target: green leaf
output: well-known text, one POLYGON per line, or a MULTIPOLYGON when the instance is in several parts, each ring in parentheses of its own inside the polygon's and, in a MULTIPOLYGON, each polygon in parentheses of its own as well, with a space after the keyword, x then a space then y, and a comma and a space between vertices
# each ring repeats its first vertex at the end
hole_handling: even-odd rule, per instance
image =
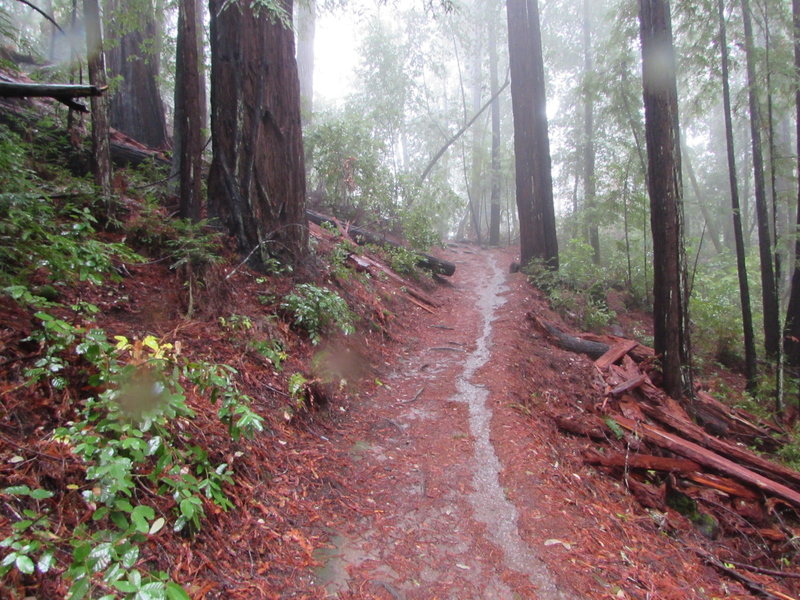
POLYGON ((45 499, 53 497, 55 493, 42 489, 34 489, 30 494, 31 497, 37 500, 45 499))
POLYGON ((41 555, 37 563, 37 570, 41 573, 47 573, 55 562, 55 557, 53 551, 49 551, 41 555))
POLYGON ((123 566, 127 569, 131 569, 137 561, 139 556, 139 547, 134 545, 129 549, 122 554, 121 558, 121 562, 123 566))
POLYGON ((149 520, 152 520, 155 516, 154 510, 150 506, 140 505, 135 507, 131 513, 131 520, 136 530, 142 533, 148 533, 149 529, 149 520))
POLYGON ((30 495, 31 491, 29 487, 24 485, 19 486, 13 486, 5 488, 3 491, 4 494, 13 495, 30 495))
POLYGON ((154 535, 160 531, 164 526, 166 522, 162 516, 154 520, 150 527, 149 534, 154 535))
POLYGON ((28 556, 24 555, 18 555, 15 562, 17 569, 26 574, 31 574, 35 571, 35 566, 32 560, 28 556))
POLYGON ((92 550, 89 555, 89 559, 94 560, 93 570, 96 572, 103 570, 111 563, 113 548, 111 542, 104 542, 99 544, 94 548, 92 550))
POLYGON ((68 593, 67 600, 82 600, 90 590, 90 581, 88 577, 84 576, 74 581, 68 593))
POLYGON ((166 585, 166 595, 168 600, 191 600, 187 592, 178 584, 174 582, 168 582, 166 585))

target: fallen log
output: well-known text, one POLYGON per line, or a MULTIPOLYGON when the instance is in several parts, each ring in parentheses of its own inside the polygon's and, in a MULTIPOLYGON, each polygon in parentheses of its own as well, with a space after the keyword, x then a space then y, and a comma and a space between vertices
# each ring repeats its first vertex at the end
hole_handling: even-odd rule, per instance
POLYGON ((738 464, 706 448, 646 423, 638 423, 621 416, 613 416, 614 420, 622 427, 634 433, 646 441, 696 462, 705 467, 710 468, 759 489, 768 495, 780 498, 796 508, 800 508, 800 493, 786 486, 738 464))
POLYGON ((634 348, 640 344, 633 340, 624 340, 611 347, 608 351, 595 361, 595 366, 601 370, 606 368, 627 354, 634 348))
POLYGON ((552 324, 529 312, 528 317, 556 341, 559 346, 566 350, 577 353, 586 354, 596 360, 600 358, 609 351, 609 345, 603 343, 585 340, 565 333, 552 324))
POLYGON ((638 469, 682 473, 687 473, 699 471, 701 467, 698 463, 685 459, 664 457, 634 453, 630 454, 624 454, 617 452, 605 455, 589 450, 585 452, 583 456, 586 463, 593 465, 599 465, 608 467, 638 469))
POLYGON ((596 441, 606 441, 608 437, 606 425, 598 418, 594 416, 588 415, 581 419, 573 418, 561 415, 558 415, 553 418, 557 426, 561 429, 569 433, 590 438, 596 441))
MULTIPOLYGON (((398 248, 404 248, 399 244, 390 240, 384 235, 380 234, 352 225, 347 228, 347 232, 354 241, 359 244, 363 244, 367 243, 398 248)), ((422 253, 418 253, 420 257, 417 263, 419 267, 430 271, 437 274, 452 276, 455 272, 456 267, 454 263, 440 259, 428 254, 422 253)), ((306 209, 306 216, 309 221, 318 225, 327 224, 333 225, 339 228, 339 223, 333 218, 309 209, 306 209)))
POLYGON ((745 465, 763 475, 780 481, 791 486, 800 488, 800 473, 766 459, 740 446, 726 442, 707 433, 700 427, 689 421, 643 402, 640 406, 647 416, 669 427, 677 432, 683 437, 718 454, 745 465))
POLYGON ((32 83, 0 81, 0 96, 17 98, 28 97, 49 97, 60 101, 82 97, 94 97, 102 95, 107 89, 107 86, 101 87, 88 85, 32 83))

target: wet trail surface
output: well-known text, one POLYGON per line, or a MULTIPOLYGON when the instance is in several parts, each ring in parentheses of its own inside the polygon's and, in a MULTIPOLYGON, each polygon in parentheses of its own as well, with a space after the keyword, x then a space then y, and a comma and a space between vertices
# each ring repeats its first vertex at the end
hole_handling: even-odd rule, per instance
MULTIPOLYGON (((330 547, 317 551, 316 585, 323 586, 331 598, 444 599, 565 599, 577 596, 559 588, 549 570, 519 531, 519 509, 508 498, 500 478, 503 468, 496 449, 494 413, 499 401, 483 383, 482 373, 491 370, 497 311, 503 305, 507 265, 491 253, 459 252, 462 260, 443 307, 423 323, 424 334, 404 341, 408 346, 389 377, 365 403, 363 424, 348 440, 348 480, 369 509, 329 526, 330 547)), ((527 497, 527 509, 536 504, 536 497, 527 497)), ((507 322, 498 326, 515 326, 507 322)))

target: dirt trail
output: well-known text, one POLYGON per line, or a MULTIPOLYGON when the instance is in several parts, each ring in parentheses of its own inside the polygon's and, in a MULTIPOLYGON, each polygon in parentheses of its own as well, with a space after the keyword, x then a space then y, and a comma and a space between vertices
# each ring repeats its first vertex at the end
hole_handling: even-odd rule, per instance
MULTIPOLYGON (((493 369, 493 341, 496 327, 515 327, 514 322, 495 323, 496 312, 503 305, 507 267, 505 257, 464 248, 458 250, 459 267, 451 289, 439 295, 445 303, 435 316, 428 316, 414 327, 401 360, 378 391, 359 406, 358 426, 347 438, 349 461, 348 494, 358 494, 367 510, 360 510, 359 517, 330 522, 327 530, 333 546, 317 552, 316 584, 324 587, 330 597, 405 599, 562 599, 578 597, 555 578, 519 531, 519 509, 509 500, 499 478, 503 468, 496 449, 498 427, 493 422, 496 407, 507 409, 507 399, 498 397, 484 385, 487 370, 493 369)), ((536 505, 535 488, 526 500, 525 511, 536 505)))

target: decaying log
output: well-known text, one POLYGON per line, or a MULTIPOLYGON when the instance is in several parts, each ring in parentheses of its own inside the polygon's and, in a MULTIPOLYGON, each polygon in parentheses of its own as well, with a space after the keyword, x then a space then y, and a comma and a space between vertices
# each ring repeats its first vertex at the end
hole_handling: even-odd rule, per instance
POLYGON ((83 85, 55 84, 32 83, 0 81, 0 97, 18 98, 49 97, 66 104, 70 107, 81 112, 89 112, 85 105, 74 102, 74 98, 100 96, 107 90, 107 86, 100 88, 95 86, 83 85))
POLYGON ((604 441, 608 438, 606 425, 599 418, 593 415, 586 415, 581 418, 572 418, 561 415, 553 417, 556 425, 563 430, 576 435, 588 437, 596 441, 604 441))
POLYGON ((761 490, 769 495, 782 499, 796 508, 800 508, 800 493, 784 485, 753 471, 693 442, 684 439, 646 423, 637 423, 620 415, 612 418, 622 427, 635 433, 646 441, 696 462, 705 467, 710 468, 761 490))
POLYGON ((664 500, 664 495, 663 490, 642 482, 633 477, 629 476, 625 478, 625 484, 640 504, 646 508, 650 508, 661 512, 665 512, 666 508, 664 500))
POLYGON ((639 469, 683 473, 687 473, 699 471, 701 467, 698 463, 685 459, 664 457, 634 453, 626 454, 616 452, 605 455, 592 451, 586 451, 583 458, 588 464, 619 468, 639 469))
POLYGON ((609 345, 599 342, 589 341, 564 333, 552 324, 529 312, 528 317, 556 341, 559 346, 566 350, 577 353, 586 354, 595 360, 600 358, 609 351, 609 345))
POLYGON ((606 368, 627 354, 634 348, 640 344, 633 340, 623 340, 613 346, 599 358, 595 362, 595 366, 601 370, 606 368))
POLYGON ((731 460, 746 465, 751 469, 765 476, 795 487, 800 487, 800 473, 764 458, 738 445, 726 442, 707 433, 700 427, 685 419, 677 417, 669 412, 642 402, 641 407, 647 416, 669 427, 677 432, 683 437, 693 442, 701 447, 706 448, 731 460))
MULTIPOLYGON (((402 246, 393 241, 389 240, 386 236, 352 225, 346 229, 351 238, 359 244, 369 243, 388 247, 401 248, 402 246)), ((428 254, 418 253, 420 258, 417 264, 420 267, 437 274, 450 276, 454 274, 456 268, 455 264, 435 257, 428 254)), ((306 216, 309 221, 318 225, 326 223, 339 227, 339 225, 335 219, 309 209, 306 209, 306 216)))
POLYGON ((723 492, 727 494, 740 497, 749 500, 758 500, 758 495, 750 489, 730 479, 707 473, 696 473, 687 473, 682 475, 687 479, 697 484, 723 492))
POLYGON ((360 266, 369 271, 370 269, 377 270, 384 274, 404 287, 409 296, 432 307, 437 308, 440 306, 437 302, 425 294, 410 282, 396 274, 384 265, 366 256, 359 256, 351 254, 349 258, 355 264, 357 269, 360 266))

